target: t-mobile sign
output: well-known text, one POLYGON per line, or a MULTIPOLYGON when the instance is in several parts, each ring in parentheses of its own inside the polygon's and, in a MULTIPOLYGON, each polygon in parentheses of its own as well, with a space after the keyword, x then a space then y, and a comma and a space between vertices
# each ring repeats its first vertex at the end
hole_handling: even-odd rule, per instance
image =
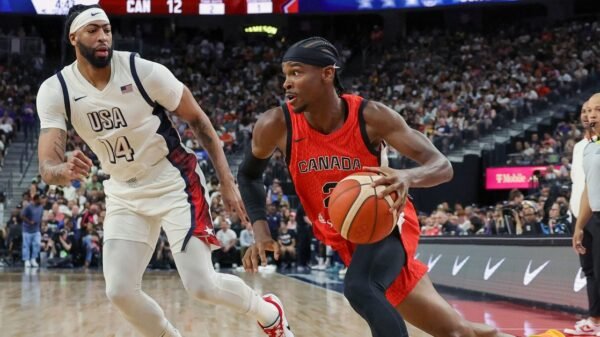
POLYGON ((542 175, 547 171, 547 166, 525 166, 521 167, 502 167, 486 168, 486 189, 490 190, 499 189, 512 189, 514 188, 525 189, 537 186, 537 182, 532 178, 535 171, 539 171, 542 175))

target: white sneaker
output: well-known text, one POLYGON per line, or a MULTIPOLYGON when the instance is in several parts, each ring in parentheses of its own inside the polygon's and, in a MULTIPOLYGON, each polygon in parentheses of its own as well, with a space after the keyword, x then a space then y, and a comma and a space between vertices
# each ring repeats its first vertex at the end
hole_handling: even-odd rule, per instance
POLYGON ((326 265, 324 264, 316 264, 318 265, 311 266, 311 269, 315 270, 322 271, 326 270, 326 265))
POLYGON ((263 330, 268 337, 294 337, 294 335, 291 331, 284 311, 282 303, 278 297, 273 294, 268 294, 263 296, 264 300, 274 305, 277 309, 279 313, 279 317, 275 323, 269 327, 263 327, 259 322, 259 325, 263 330))
POLYGON ((25 268, 31 268, 31 264, 29 260, 26 260, 24 264, 25 268))
POLYGON ((594 324, 590 319, 584 319, 576 322, 573 329, 563 329, 566 334, 577 336, 600 336, 600 325, 594 324))
POLYGON ((36 268, 40 267, 39 266, 35 259, 31 259, 31 267, 36 268))

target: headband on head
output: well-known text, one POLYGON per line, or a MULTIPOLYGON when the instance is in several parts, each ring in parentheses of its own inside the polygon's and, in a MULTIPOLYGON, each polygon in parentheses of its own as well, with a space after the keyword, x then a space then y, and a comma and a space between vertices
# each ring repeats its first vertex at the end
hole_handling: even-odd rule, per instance
POLYGON ((336 69, 340 68, 337 65, 338 61, 335 55, 322 51, 317 48, 307 48, 299 46, 291 46, 286 52, 283 57, 282 62, 298 62, 320 67, 324 67, 333 65, 336 69))
MULTIPOLYGON (((302 46, 294 45, 287 50, 282 59, 282 62, 298 62, 310 65, 321 67, 333 66, 335 70, 340 69, 338 60, 336 55, 331 52, 326 51, 320 48, 307 48, 302 46)), ((336 71, 334 79, 334 84, 337 89, 342 92, 345 90, 340 79, 338 72, 336 71)))
POLYGON ((107 24, 111 24, 108 17, 104 10, 100 8, 94 7, 86 10, 77 15, 71 24, 69 28, 69 34, 75 33, 76 31, 89 24, 96 21, 101 21, 107 24))

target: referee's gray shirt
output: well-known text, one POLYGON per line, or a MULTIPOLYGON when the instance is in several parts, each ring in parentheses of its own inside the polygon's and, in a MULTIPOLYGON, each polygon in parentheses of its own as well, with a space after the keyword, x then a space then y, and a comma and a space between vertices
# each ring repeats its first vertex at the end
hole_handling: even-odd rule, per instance
POLYGON ((590 207, 593 212, 600 212, 600 142, 592 142, 587 145, 584 150, 584 154, 583 163, 586 180, 586 186, 587 188, 590 207))

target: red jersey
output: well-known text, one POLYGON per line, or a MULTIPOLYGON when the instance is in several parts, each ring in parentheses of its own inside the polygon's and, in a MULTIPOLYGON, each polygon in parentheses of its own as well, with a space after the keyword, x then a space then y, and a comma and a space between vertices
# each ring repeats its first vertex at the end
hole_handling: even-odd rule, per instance
MULTIPOLYGON (((361 171, 363 166, 387 166, 387 160, 383 143, 375 149, 368 139, 363 112, 367 102, 362 97, 351 95, 342 95, 347 117, 342 127, 327 135, 320 133, 311 127, 303 114, 294 112, 289 103, 283 106, 287 126, 286 159, 291 177, 302 205, 313 226, 313 231, 317 239, 336 250, 345 264, 349 265, 355 248, 354 244, 344 238, 332 227, 327 208, 330 194, 338 182, 350 174, 361 171)), ((403 215, 399 219, 401 238, 406 254, 406 264, 397 278, 386 292, 386 298, 396 307, 413 289, 427 271, 427 266, 413 258, 418 246, 420 231, 418 219, 413 204, 407 199, 403 215)))
POLYGON ((368 142, 363 115, 363 110, 367 102, 362 97, 351 95, 343 95, 347 116, 342 127, 329 134, 322 134, 311 127, 303 114, 293 112, 293 108, 288 103, 283 107, 288 125, 288 132, 286 160, 290 174, 300 201, 307 215, 313 224, 314 231, 316 238, 335 249, 339 245, 346 241, 331 225, 327 207, 330 195, 338 182, 350 174, 361 171, 363 166, 371 166, 376 167, 381 165, 381 152, 382 146, 376 149, 368 142))

